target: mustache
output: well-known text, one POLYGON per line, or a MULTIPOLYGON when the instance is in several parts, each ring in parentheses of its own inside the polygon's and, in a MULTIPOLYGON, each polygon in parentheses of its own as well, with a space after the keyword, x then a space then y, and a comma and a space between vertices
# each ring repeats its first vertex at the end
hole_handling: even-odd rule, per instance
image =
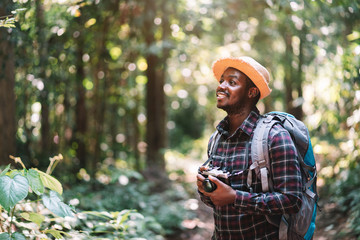
POLYGON ((226 91, 222 90, 218 90, 217 92, 216 90, 216 96, 220 93, 224 94, 229 97, 229 93, 226 91))

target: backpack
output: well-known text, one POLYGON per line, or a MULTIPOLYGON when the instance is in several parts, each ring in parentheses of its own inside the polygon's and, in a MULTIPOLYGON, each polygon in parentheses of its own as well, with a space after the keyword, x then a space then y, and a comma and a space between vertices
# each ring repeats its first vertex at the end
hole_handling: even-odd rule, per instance
POLYGON ((302 203, 300 211, 295 214, 285 214, 281 216, 275 216, 267 215, 266 217, 268 222, 279 227, 279 239, 303 239, 308 240, 312 239, 315 229, 315 221, 316 217, 318 196, 316 186, 317 173, 314 155, 308 130, 304 123, 298 120, 293 116, 287 113, 277 112, 270 112, 260 117, 254 132, 251 147, 252 164, 250 167, 247 182, 248 186, 251 186, 252 178, 252 170, 254 170, 261 183, 263 192, 273 191, 272 181, 270 172, 271 170, 268 149, 268 138, 269 132, 274 124, 281 124, 290 134, 298 152, 298 159, 301 170, 301 174, 303 186, 302 203))

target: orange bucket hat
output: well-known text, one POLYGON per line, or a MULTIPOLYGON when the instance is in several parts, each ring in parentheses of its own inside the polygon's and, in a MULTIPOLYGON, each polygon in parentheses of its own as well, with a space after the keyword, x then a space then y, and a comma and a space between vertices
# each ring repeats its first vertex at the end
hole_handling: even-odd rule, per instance
POLYGON ((212 68, 214 74, 217 80, 220 81, 220 79, 225 70, 230 67, 234 68, 242 72, 247 75, 260 91, 260 99, 262 99, 269 95, 272 91, 269 86, 270 75, 266 68, 259 63, 251 57, 243 56, 244 57, 230 58, 223 58, 219 59, 213 63, 212 68))

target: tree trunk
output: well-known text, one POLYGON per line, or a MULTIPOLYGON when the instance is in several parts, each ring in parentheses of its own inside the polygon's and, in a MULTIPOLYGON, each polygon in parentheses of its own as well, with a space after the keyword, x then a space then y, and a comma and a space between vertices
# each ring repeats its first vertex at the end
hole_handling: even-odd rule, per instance
MULTIPOLYGON (((38 72, 39 78, 43 81, 44 87, 40 93, 39 100, 41 104, 41 145, 40 154, 41 158, 46 159, 50 156, 50 146, 51 142, 50 131, 49 115, 48 88, 48 82, 46 79, 46 67, 48 66, 48 62, 47 43, 44 30, 45 28, 45 20, 42 0, 35 0, 36 14, 36 27, 38 48, 37 51, 39 59, 38 72)), ((47 162, 43 164, 47 165, 47 162)))
POLYGON ((165 147, 165 124, 164 120, 165 114, 165 98, 163 89, 164 83, 164 78, 161 78, 157 73, 156 69, 159 60, 157 56, 153 55, 147 56, 148 68, 146 73, 148 80, 146 92, 147 121, 147 165, 150 169, 152 167, 159 168, 159 170, 164 170, 165 166, 164 159, 162 151, 165 147))
POLYGON ((300 35, 300 41, 298 63, 298 67, 299 68, 295 69, 292 64, 295 59, 292 43, 292 35, 290 30, 285 26, 283 26, 283 37, 286 47, 285 51, 284 64, 284 70, 285 74, 284 77, 285 93, 286 111, 291 114, 295 116, 296 118, 301 120, 303 118, 302 101, 303 94, 302 91, 302 83, 303 79, 302 66, 304 61, 303 50, 303 40, 300 35), (294 96, 296 97, 294 100, 294 96))
POLYGON ((285 93, 286 111, 291 114, 293 109, 292 105, 293 103, 293 98, 292 94, 293 90, 292 83, 292 65, 291 67, 292 61, 293 52, 292 45, 292 37, 289 33, 285 32, 284 35, 284 39, 286 47, 285 53, 284 68, 284 73, 285 71, 284 77, 285 93))
POLYGON ((135 105, 135 109, 131 112, 133 112, 132 120, 133 118, 133 142, 132 140, 133 149, 135 160, 135 169, 139 171, 141 170, 141 158, 140 153, 138 148, 138 144, 140 139, 140 129, 139 125, 138 118, 137 119, 139 112, 140 100, 139 93, 136 94, 135 99, 136 104, 135 105))
MULTIPOLYGON (((146 74, 148 80, 146 90, 146 102, 147 124, 146 140, 147 144, 146 161, 146 175, 152 177, 152 179, 162 179, 166 178, 164 154, 166 134, 165 122, 166 118, 165 101, 165 96, 163 88, 165 83, 165 67, 166 57, 161 59, 153 53, 149 52, 146 57, 148 66, 146 74)), ((148 49, 155 45, 156 41, 154 34, 154 19, 156 15, 156 1, 147 0, 145 6, 146 18, 144 26, 144 34, 148 49)))
MULTIPOLYGON (((0 113, 0 127, 1 131, 0 138, 0 165, 11 163, 9 155, 16 155, 15 144, 16 127, 15 112, 15 98, 14 87, 15 83, 14 64, 14 56, 13 43, 12 45, 10 30, 4 28, 0 28, 0 104, 1 108, 0 113)), ((7 9, 5 8, 13 6, 13 1, 5 0, 0 2, 0 16, 9 15, 11 9, 7 9)))
POLYGON ((92 158, 90 164, 89 162, 87 168, 93 177, 94 175, 99 163, 101 162, 101 150, 100 146, 104 133, 104 126, 105 114, 107 106, 106 100, 107 96, 108 79, 109 75, 108 71, 107 64, 105 60, 108 56, 106 47, 107 35, 110 27, 109 16, 103 20, 100 25, 101 27, 99 35, 97 47, 96 47, 98 55, 94 75, 94 103, 93 107, 94 121, 94 129, 92 139, 92 158))
MULTIPOLYGON (((83 85, 83 81, 85 78, 85 73, 83 60, 82 60, 84 52, 84 33, 85 32, 81 31, 77 39, 76 44, 76 69, 77 69, 75 82, 76 82, 77 99, 75 109, 76 109, 75 116, 75 124, 74 133, 75 141, 77 142, 78 146, 76 153, 76 156, 79 161, 79 166, 75 167, 77 172, 81 168, 86 168, 87 153, 86 142, 86 135, 88 127, 87 110, 85 102, 86 102, 86 91, 83 85)), ((79 22, 81 25, 83 17, 81 16, 77 19, 79 22)))
POLYGON ((303 35, 299 36, 300 38, 299 53, 298 62, 297 77, 296 88, 298 95, 298 101, 296 105, 294 107, 294 115, 297 119, 302 120, 303 118, 303 110, 302 108, 304 100, 303 99, 303 89, 302 91, 303 83, 303 75, 302 67, 304 63, 304 53, 303 55, 304 41, 305 41, 302 36, 305 36, 305 34, 301 33, 303 35))

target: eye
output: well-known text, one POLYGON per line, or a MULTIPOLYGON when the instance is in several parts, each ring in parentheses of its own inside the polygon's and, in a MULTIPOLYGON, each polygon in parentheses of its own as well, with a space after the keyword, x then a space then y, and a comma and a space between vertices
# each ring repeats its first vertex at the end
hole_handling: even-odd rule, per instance
POLYGON ((220 79, 219 84, 220 82, 220 84, 224 82, 224 79, 220 79))
POLYGON ((232 80, 230 80, 230 85, 234 86, 235 84, 236 86, 236 81, 232 80))

